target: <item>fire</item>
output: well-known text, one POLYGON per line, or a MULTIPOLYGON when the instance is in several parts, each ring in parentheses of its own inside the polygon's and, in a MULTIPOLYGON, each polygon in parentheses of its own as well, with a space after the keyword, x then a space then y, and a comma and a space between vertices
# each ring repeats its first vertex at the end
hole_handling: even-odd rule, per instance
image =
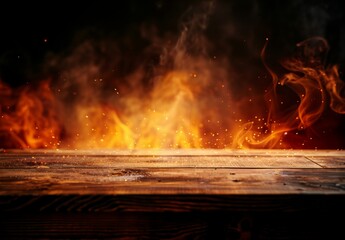
MULTIPOLYGON (((123 109, 117 111, 113 105, 108 102, 108 107, 97 102, 91 104, 91 106, 79 103, 74 107, 75 117, 72 123, 74 127, 69 131, 69 138, 67 142, 69 148, 123 148, 127 149, 140 148, 202 148, 207 146, 212 147, 223 147, 227 139, 221 139, 220 132, 220 126, 221 121, 212 120, 206 112, 208 105, 202 98, 208 94, 212 94, 213 89, 209 90, 210 85, 209 76, 197 76, 195 73, 179 70, 170 71, 156 79, 155 84, 145 98, 139 99, 142 95, 136 90, 131 91, 117 102, 122 102, 123 109)), ((208 111, 217 118, 215 110, 219 112, 216 105, 215 108, 208 111)), ((212 100, 212 98, 208 98, 205 100, 212 100)))
MULTIPOLYGON (((265 64, 272 78, 272 87, 265 97, 268 99, 269 113, 266 121, 261 127, 255 128, 255 122, 250 122, 243 125, 241 129, 236 135, 234 144, 243 147, 260 147, 273 148, 277 147, 286 148, 288 143, 283 143, 283 137, 290 132, 307 129, 311 128, 320 118, 328 106, 335 112, 340 114, 344 114, 345 100, 341 95, 344 85, 343 81, 339 78, 338 67, 334 66, 326 67, 323 61, 324 55, 328 52, 329 48, 327 41, 322 38, 317 37, 308 39, 296 45, 302 50, 302 55, 285 61, 283 65, 289 72, 279 77, 265 64), (281 110, 280 104, 284 104, 279 99, 276 88, 285 86, 289 87, 298 97, 298 99, 291 109, 285 109, 281 110), (264 128, 264 132, 256 130, 264 128)), ((262 52, 262 58, 264 56, 266 45, 262 52)))
MULTIPOLYGON (((88 90, 88 77, 77 76, 80 80, 73 100, 61 96, 61 92, 69 92, 69 88, 56 84, 51 86, 50 81, 43 81, 37 86, 30 85, 17 89, 0 82, 0 147, 9 148, 47 148, 100 149, 118 148, 125 149, 160 148, 291 148, 293 139, 286 138, 289 135, 312 129, 327 109, 332 109, 335 113, 345 114, 345 98, 341 95, 344 84, 340 78, 337 66, 328 66, 323 62, 329 48, 326 41, 321 38, 309 39, 297 44, 300 54, 282 63, 287 73, 278 76, 265 62, 265 46, 262 52, 263 62, 272 79, 271 88, 264 93, 267 104, 267 111, 258 111, 252 119, 248 117, 248 110, 251 106, 236 102, 232 97, 233 93, 231 83, 221 60, 210 59, 201 54, 190 54, 186 48, 189 31, 185 30, 175 46, 166 53, 165 58, 170 59, 170 68, 159 67, 153 75, 149 85, 142 84, 142 68, 128 78, 135 84, 119 85, 113 94, 102 96, 103 90, 88 90), (293 97, 286 103, 281 91, 284 87, 293 92, 293 97)), ((96 72, 95 68, 89 68, 96 72)))
POLYGON ((0 135, 1 143, 4 147, 17 148, 55 148, 59 147, 60 143, 61 128, 55 111, 56 107, 55 99, 50 89, 48 80, 40 84, 36 90, 33 90, 26 87, 17 91, 15 91, 5 84, 0 82, 0 97, 1 101, 0 110, 0 135))
POLYGON ((140 134, 137 137, 136 146, 140 148, 180 148, 198 148, 202 147, 201 142, 201 135, 199 130, 199 126, 201 117, 197 101, 195 98, 198 91, 198 87, 193 88, 190 84, 191 80, 194 76, 185 72, 169 72, 153 89, 151 95, 151 100, 144 112, 146 113, 144 119, 139 124, 139 130, 140 134))
POLYGON ((78 126, 72 136, 72 147, 83 148, 124 148, 128 149, 139 148, 201 148, 201 135, 199 129, 200 117, 200 113, 197 109, 197 102, 194 98, 195 91, 188 84, 189 79, 193 77, 183 72, 170 72, 164 78, 160 79, 158 84, 153 88, 148 99, 141 102, 137 100, 135 104, 140 106, 139 112, 135 112, 138 106, 133 106, 132 99, 125 100, 126 108, 130 110, 127 116, 120 116, 118 112, 113 108, 109 106, 103 106, 96 104, 92 106, 76 106, 77 116, 76 122, 78 126))
POLYGON ((77 119, 74 120, 82 126, 80 128, 79 126, 70 138, 70 142, 67 147, 80 148, 133 148, 134 144, 133 134, 132 133, 128 126, 123 123, 114 109, 104 106, 98 105, 100 106, 89 106, 79 107, 77 110, 77 119))

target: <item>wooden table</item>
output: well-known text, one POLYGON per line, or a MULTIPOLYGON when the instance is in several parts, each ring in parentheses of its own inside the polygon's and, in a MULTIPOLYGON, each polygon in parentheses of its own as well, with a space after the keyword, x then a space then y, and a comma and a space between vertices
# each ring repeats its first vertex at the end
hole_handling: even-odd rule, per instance
POLYGON ((345 239, 345 151, 285 150, 203 150, 79 151, 66 150, 38 151, 1 150, 0 158, 0 239, 44 238, 83 239, 121 238, 128 239, 345 239))

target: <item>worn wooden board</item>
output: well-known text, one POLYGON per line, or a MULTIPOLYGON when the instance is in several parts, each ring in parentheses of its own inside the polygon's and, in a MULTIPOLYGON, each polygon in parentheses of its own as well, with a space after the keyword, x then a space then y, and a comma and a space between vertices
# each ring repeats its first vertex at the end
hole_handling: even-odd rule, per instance
POLYGON ((26 194, 43 195, 82 194, 194 194, 301 194, 344 194, 345 188, 345 176, 344 171, 336 169, 253 169, 196 168, 178 168, 173 171, 169 168, 133 168, 129 169, 119 168, 39 168, 35 169, 0 169, 0 195, 22 195, 26 194))
POLYGON ((34 156, 28 155, 10 155, 0 156, 0 168, 6 169, 15 168, 102 168, 321 168, 319 165, 303 156, 254 156, 243 155, 243 156, 212 155, 208 156, 203 155, 181 156, 175 155, 169 156, 165 155, 161 156, 139 155, 134 156, 102 155, 74 155, 49 154, 45 155, 38 155, 34 156))
POLYGON ((136 156, 140 155, 149 156, 162 156, 166 155, 171 156, 191 156, 195 155, 200 156, 222 155, 231 156, 257 156, 261 155, 268 156, 270 155, 275 156, 344 156, 344 150, 336 150, 332 149, 326 150, 317 150, 283 149, 139 149, 141 150, 135 149, 130 150, 128 149, 95 149, 97 150, 89 149, 57 149, 53 150, 49 149, 28 149, 24 150, 14 149, 0 149, 0 153, 8 155, 14 154, 15 155, 26 155, 30 156, 35 155, 42 155, 59 154, 68 156, 79 155, 97 156, 101 155, 124 156, 136 156))
POLYGON ((108 150, 33 150, 29 151, 11 150, 2 150, 0 154, 0 236, 5 239, 59 238, 64 239, 79 238, 108 239, 303 239, 345 239, 345 234, 342 230, 342 222, 335 219, 345 214, 345 155, 344 151, 328 150, 323 151, 265 150, 108 150))
POLYGON ((306 211, 301 213, 266 214, 251 216, 247 214, 220 212, 210 212, 201 214, 195 213, 174 213, 170 212, 154 213, 113 213, 77 213, 73 212, 48 214, 42 214, 26 213, 19 216, 15 215, 6 215, 6 221, 1 223, 0 228, 3 239, 158 239, 228 239, 232 240, 269 239, 277 240, 282 239, 344 239, 343 222, 334 220, 337 215, 315 213, 306 211))
POLYGON ((324 168, 333 168, 344 169, 345 167, 345 156, 308 156, 308 160, 309 159, 320 166, 324 168))
POLYGON ((337 150, 335 156, 331 156, 332 151, 317 151, 316 156, 302 155, 303 151, 298 152, 282 150, 278 151, 258 150, 254 151, 202 150, 161 151, 162 154, 150 154, 146 151, 137 151, 131 155, 126 151, 100 151, 93 151, 88 154, 84 151, 22 151, 15 150, 0 153, 0 195, 19 195, 90 194, 226 194, 344 194, 345 172, 342 168, 337 168, 345 159, 345 153, 337 150))

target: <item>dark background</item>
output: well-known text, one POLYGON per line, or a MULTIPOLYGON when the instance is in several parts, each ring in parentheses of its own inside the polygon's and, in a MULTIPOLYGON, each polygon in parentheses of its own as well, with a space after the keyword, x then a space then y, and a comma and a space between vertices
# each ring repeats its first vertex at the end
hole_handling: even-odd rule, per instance
MULTIPOLYGON (((138 1, 130 0, 128 1, 93 1, 82 3, 67 1, 45 1, 41 2, 25 1, 1 2, 0 7, 0 79, 12 85, 17 85, 36 80, 41 74, 47 54, 62 54, 68 51, 84 38, 95 38, 110 37, 118 41, 125 38, 131 40, 130 46, 126 46, 122 49, 137 57, 148 43, 142 36, 140 29, 144 26, 155 26, 157 32, 162 35, 167 33, 178 34, 184 16, 202 1, 182 1, 152 0, 138 1), (89 33, 79 34, 84 31, 89 33)), ((237 61, 232 61, 239 69, 256 64, 257 58, 266 37, 270 38, 269 51, 271 62, 277 62, 294 51, 296 43, 310 37, 317 36, 323 36, 329 41, 331 48, 328 62, 344 65, 345 55, 345 33, 344 18, 345 6, 344 1, 303 1, 299 0, 283 1, 258 1, 236 0, 234 1, 215 1, 214 10, 209 20, 209 25, 205 33, 213 46, 210 55, 222 54, 237 61)))

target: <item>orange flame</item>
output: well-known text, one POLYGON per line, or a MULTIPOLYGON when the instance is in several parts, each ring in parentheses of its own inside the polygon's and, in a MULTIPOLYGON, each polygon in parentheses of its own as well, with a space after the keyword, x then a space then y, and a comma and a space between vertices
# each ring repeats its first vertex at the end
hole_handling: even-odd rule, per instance
POLYGON ((209 119, 205 119, 209 114, 202 114, 207 106, 201 97, 205 95, 205 90, 207 82, 202 83, 200 82, 208 80, 204 77, 182 71, 172 71, 156 80, 156 83, 145 99, 139 100, 136 91, 123 98, 125 109, 121 111, 116 111, 114 107, 101 105, 103 104, 95 103, 90 106, 84 104, 80 104, 75 107, 76 117, 73 124, 77 127, 70 130, 67 142, 67 147, 78 148, 124 148, 128 149, 139 148, 202 148, 206 146, 210 146, 218 148, 224 146, 226 139, 221 139, 220 133, 219 120, 214 122, 209 119))
POLYGON ((0 136, 4 136, 4 140, 1 143, 8 147, 21 148, 55 148, 59 147, 61 130, 60 125, 55 112, 56 106, 55 99, 49 87, 49 83, 46 80, 39 85, 36 91, 34 91, 28 88, 24 88, 16 92, 3 83, 0 82, 0 97, 1 101, 0 110, 0 136))
MULTIPOLYGON (((255 128, 255 122, 250 122, 243 125, 241 129, 236 135, 234 144, 240 147, 259 147, 272 148, 279 147, 283 148, 289 146, 283 142, 283 137, 292 131, 307 129, 313 126, 319 119, 328 105, 331 109, 337 113, 344 114, 345 98, 341 96, 341 92, 344 86, 344 84, 339 77, 337 66, 326 67, 322 60, 323 55, 327 54, 329 47, 327 41, 322 38, 317 37, 308 39, 296 45, 303 51, 303 56, 299 57, 293 58, 283 63, 283 65, 289 72, 279 78, 267 65, 264 60, 264 65, 269 72, 272 78, 272 88, 266 95, 269 105, 269 113, 265 123, 259 127, 255 128), (298 97, 297 104, 291 109, 284 109, 284 115, 276 116, 282 113, 279 109, 284 102, 278 101, 279 97, 276 90, 280 86, 288 86, 298 97), (265 131, 257 131, 258 128, 265 131)), ((264 54, 267 42, 262 52, 262 56, 264 59, 264 54)))
MULTIPOLYGON (((72 102, 64 100, 58 93, 51 90, 48 81, 41 82, 35 90, 27 86, 20 89, 12 89, 0 81, 0 147, 11 148, 122 148, 126 149, 143 148, 291 148, 290 144, 284 137, 293 132, 312 128, 328 107, 339 114, 345 114, 345 99, 341 94, 344 84, 339 77, 337 66, 326 66, 323 61, 329 47, 326 41, 321 38, 308 39, 296 45, 302 50, 301 55, 284 62, 283 65, 288 72, 280 77, 268 67, 264 60, 264 65, 272 77, 272 87, 265 95, 268 105, 268 115, 258 111, 253 120, 246 121, 239 117, 245 115, 246 110, 232 99, 227 75, 219 62, 209 60, 202 56, 194 56, 187 53, 181 38, 173 51, 174 65, 171 71, 162 71, 154 77, 152 87, 143 91, 141 86, 122 87, 124 93, 117 92, 118 98, 110 97, 102 97, 86 92, 82 95, 88 100, 72 102), (280 90, 286 86, 296 94, 296 103, 282 102, 280 90)), ((139 82, 140 77, 133 75, 133 81, 139 82)), ((264 59, 266 45, 261 53, 264 59)), ((84 85, 80 90, 87 91, 84 85)))

